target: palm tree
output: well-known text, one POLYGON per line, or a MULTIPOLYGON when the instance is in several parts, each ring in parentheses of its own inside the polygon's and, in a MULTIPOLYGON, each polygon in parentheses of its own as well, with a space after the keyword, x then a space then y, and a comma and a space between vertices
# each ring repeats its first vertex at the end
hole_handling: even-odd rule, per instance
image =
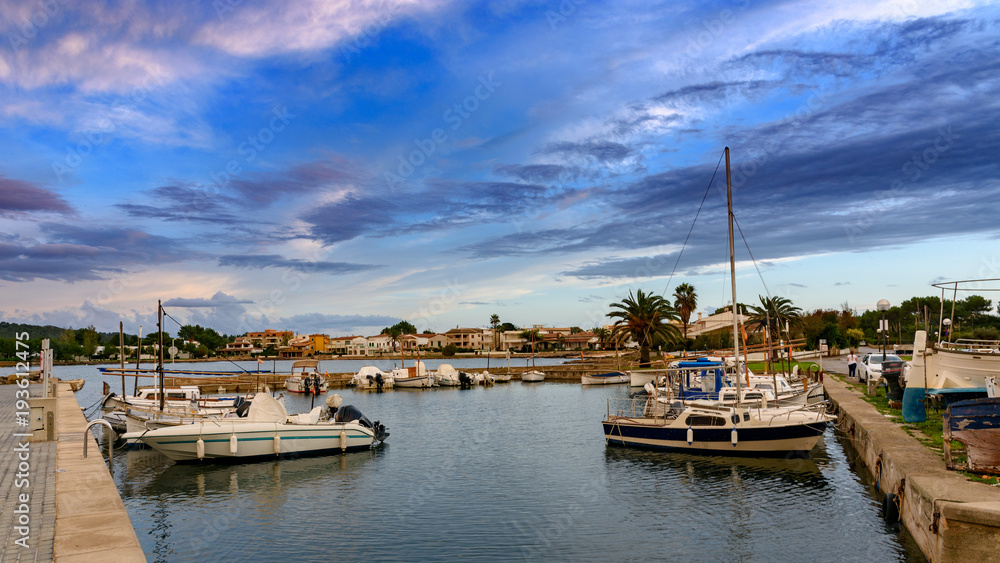
POLYGON ((542 339, 539 329, 530 329, 522 331, 519 335, 519 338, 530 341, 530 343, 532 354, 535 350, 535 343, 542 339))
POLYGON ((748 324, 755 329, 767 330, 772 340, 779 338, 782 329, 786 323, 790 326, 798 326, 801 321, 801 309, 792 305, 791 300, 781 297, 767 297, 759 296, 761 303, 760 307, 753 305, 749 306, 748 324))
POLYGON ((607 341, 611 333, 606 328, 600 327, 596 327, 591 331, 599 340, 599 344, 602 350, 604 349, 607 341))
POLYGON ((499 341, 498 328, 501 323, 499 315, 493 313, 490 318, 490 324, 492 328, 493 332, 493 338, 494 350, 498 349, 499 345, 499 341))
POLYGON ((691 316, 697 305, 697 295, 693 286, 687 283, 682 283, 676 287, 673 296, 675 300, 674 304, 682 322, 684 342, 686 350, 688 326, 691 316))
POLYGON ((402 328, 394 326, 386 329, 385 333, 389 338, 393 351, 397 350, 396 349, 396 345, 400 343, 402 334, 402 328))
POLYGON ((613 310, 606 316, 616 319, 612 335, 623 341, 629 337, 640 346, 640 366, 650 366, 650 347, 676 342, 680 335, 678 328, 669 322, 679 320, 678 313, 670 303, 661 296, 646 294, 640 289, 633 294, 630 289, 628 298, 610 305, 613 310))

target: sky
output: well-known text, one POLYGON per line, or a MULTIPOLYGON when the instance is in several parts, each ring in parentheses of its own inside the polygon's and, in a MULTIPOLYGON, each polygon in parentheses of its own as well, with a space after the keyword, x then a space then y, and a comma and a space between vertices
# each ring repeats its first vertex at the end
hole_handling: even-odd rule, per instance
POLYGON ((913 296, 940 295, 933 282, 1000 277, 1000 221, 1000 7, 988 3, 916 1, 756 2, 555 1, 320 1, 78 2, 0 1, 0 320, 103 330, 152 331, 158 299, 174 319, 231 334, 273 328, 338 335, 372 334, 403 319, 431 331, 488 325, 492 313, 519 326, 600 326, 611 304, 637 289, 669 297, 681 282, 695 286, 699 311, 709 313, 730 302, 724 147, 730 146, 738 302, 757 303, 760 295, 783 296, 804 310, 850 307, 861 313, 883 298, 895 304, 913 296))

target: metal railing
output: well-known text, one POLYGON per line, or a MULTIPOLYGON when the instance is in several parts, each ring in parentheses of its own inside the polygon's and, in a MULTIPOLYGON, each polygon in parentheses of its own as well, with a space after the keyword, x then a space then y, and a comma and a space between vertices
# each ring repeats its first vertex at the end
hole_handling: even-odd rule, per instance
POLYGON ((83 456, 85 460, 88 456, 88 449, 89 439, 92 437, 89 432, 91 428, 96 424, 102 424, 107 427, 111 434, 111 437, 107 440, 108 446, 108 463, 109 471, 111 470, 113 461, 113 444, 116 438, 116 435, 111 425, 107 420, 101 419, 97 419, 90 422, 85 429, 83 439, 83 456))

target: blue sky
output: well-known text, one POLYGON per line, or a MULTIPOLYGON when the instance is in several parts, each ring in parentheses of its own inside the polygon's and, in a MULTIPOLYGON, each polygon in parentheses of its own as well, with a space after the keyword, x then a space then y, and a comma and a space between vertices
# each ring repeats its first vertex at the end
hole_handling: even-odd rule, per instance
POLYGON ((939 294, 934 281, 999 277, 1000 7, 973 2, 498 2, 285 2, 208 0, 194 3, 0 3, 0 319, 103 329, 151 327, 158 298, 177 319, 235 333, 272 327, 333 334, 371 333, 404 318, 422 330, 487 325, 492 313, 512 323, 591 327, 604 323, 608 305, 637 288, 669 295, 680 282, 695 285, 703 312, 729 303, 724 169, 709 187, 725 145, 732 148, 734 213, 758 268, 741 240, 737 244, 738 299, 753 303, 761 293, 786 297, 802 308, 871 308, 877 300, 939 294))

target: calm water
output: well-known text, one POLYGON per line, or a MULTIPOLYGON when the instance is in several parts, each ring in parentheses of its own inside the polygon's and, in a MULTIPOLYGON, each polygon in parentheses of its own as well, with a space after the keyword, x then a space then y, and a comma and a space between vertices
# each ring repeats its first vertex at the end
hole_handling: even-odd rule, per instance
MULTIPOLYGON (((354 561, 543 559, 569 561, 627 560, 740 561, 791 560, 816 561, 924 561, 907 534, 894 531, 883 523, 870 484, 851 469, 847 455, 831 429, 809 459, 749 459, 693 456, 605 447, 600 422, 606 411, 606 397, 625 395, 625 387, 583 388, 577 384, 514 382, 489 388, 416 390, 376 393, 337 390, 345 399, 387 426, 392 436, 381 448, 368 452, 237 465, 176 465, 153 451, 137 451, 115 458, 115 479, 149 560, 354 561)), ((89 383, 77 396, 82 407, 99 400, 100 379, 93 367, 60 368, 63 378, 86 376, 89 383)), ((309 398, 287 397, 290 413, 308 409, 309 398)))

